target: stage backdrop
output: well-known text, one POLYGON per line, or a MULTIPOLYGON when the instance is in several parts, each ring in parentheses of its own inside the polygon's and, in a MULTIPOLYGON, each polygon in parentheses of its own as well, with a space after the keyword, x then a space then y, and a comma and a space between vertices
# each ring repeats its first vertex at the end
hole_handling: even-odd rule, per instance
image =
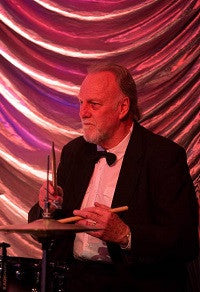
MULTIPOLYGON (((197 71, 198 45, 198 1, 194 0, 119 0, 115 1, 107 0, 67 0, 0 0, 0 7, 0 170, 0 225, 27 223, 27 214, 30 208, 37 200, 38 189, 46 177, 47 156, 51 149, 51 142, 55 141, 57 162, 63 145, 82 133, 78 112, 79 108, 77 97, 80 85, 87 71, 87 66, 95 62, 110 61, 125 65, 131 72, 137 84, 139 104, 142 116, 140 123, 154 132, 169 138, 186 148, 190 170, 197 192, 198 176, 198 140, 199 136, 197 71)), ((40 245, 28 235, 4 234, 0 232, 0 240, 10 243, 9 256, 41 257, 40 245)))

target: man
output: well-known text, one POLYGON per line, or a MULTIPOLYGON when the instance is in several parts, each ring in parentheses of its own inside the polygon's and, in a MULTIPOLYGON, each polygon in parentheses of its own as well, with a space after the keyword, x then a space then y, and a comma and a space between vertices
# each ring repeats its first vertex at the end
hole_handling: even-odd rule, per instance
MULTIPOLYGON (((191 260, 198 254, 198 214, 197 203, 194 190, 186 161, 185 151, 172 141, 154 134, 139 125, 136 121, 139 116, 135 83, 127 69, 115 64, 104 64, 92 68, 82 84, 79 95, 80 107, 80 116, 83 128, 83 136, 72 141, 63 147, 57 174, 60 195, 56 196, 53 187, 50 185, 50 208, 54 219, 76 215, 84 218, 77 223, 86 226, 98 226, 101 230, 84 233, 79 233, 75 236, 65 236, 61 239, 56 239, 51 250, 51 257, 57 260, 67 260, 69 264, 67 291, 75 291, 79 289, 83 291, 110 291, 134 289, 134 291, 186 291, 186 262, 191 260), (116 214, 110 212, 110 208, 128 204, 128 211, 116 214), (61 210, 56 209, 54 201, 59 199, 63 205, 61 210), (111 161, 107 161, 103 154, 111 153, 111 161), (99 152, 100 160, 96 159, 99 152)), ((44 184, 40 190, 39 203, 34 206, 29 213, 29 221, 41 218, 44 205, 44 199, 46 192, 44 184)))

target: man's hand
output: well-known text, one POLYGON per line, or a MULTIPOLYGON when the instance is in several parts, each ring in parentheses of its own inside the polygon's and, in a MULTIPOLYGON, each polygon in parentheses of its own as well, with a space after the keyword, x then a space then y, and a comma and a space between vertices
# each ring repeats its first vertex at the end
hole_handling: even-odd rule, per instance
MULTIPOLYGON (((51 182, 49 182, 49 195, 48 193, 49 201, 48 199, 49 205, 49 211, 52 212, 56 209, 59 204, 61 207, 63 200, 63 191, 61 187, 57 186, 57 192, 55 192, 54 188, 51 182)), ((45 201, 47 190, 47 182, 44 182, 41 188, 40 187, 39 196, 39 206, 44 210, 45 205, 45 201)))
POLYGON ((84 226, 93 226, 97 227, 102 228, 102 230, 89 232, 87 233, 89 234, 100 239, 104 241, 108 241, 118 243, 124 245, 124 246, 128 244, 128 241, 127 236, 130 232, 130 230, 128 226, 121 220, 117 214, 110 212, 110 208, 102 204, 100 204, 96 202, 94 207, 90 207, 80 210, 74 210, 74 215, 80 216, 86 219, 80 220, 77 224, 84 226))

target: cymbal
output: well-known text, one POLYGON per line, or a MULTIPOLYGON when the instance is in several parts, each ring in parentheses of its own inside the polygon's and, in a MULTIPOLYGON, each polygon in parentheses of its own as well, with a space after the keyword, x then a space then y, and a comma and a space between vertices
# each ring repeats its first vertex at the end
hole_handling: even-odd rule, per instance
POLYGON ((72 224, 67 224, 61 223, 56 220, 52 219, 48 219, 44 218, 46 219, 41 219, 34 221, 30 223, 18 225, 12 225, 0 226, 0 232, 5 232, 22 233, 26 233, 40 237, 46 237, 51 236, 60 235, 64 233, 72 233, 83 232, 99 230, 101 228, 98 228, 94 226, 90 226, 86 227, 78 225, 72 224))

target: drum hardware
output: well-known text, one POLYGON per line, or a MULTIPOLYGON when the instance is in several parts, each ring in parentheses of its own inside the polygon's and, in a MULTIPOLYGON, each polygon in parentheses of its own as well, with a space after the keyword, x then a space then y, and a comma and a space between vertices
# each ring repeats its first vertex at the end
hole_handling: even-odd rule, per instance
MULTIPOLYGON (((87 227, 71 224, 61 223, 56 220, 52 219, 41 219, 22 225, 14 225, 0 226, 0 232, 8 232, 28 234, 35 236, 39 238, 42 245, 42 254, 41 277, 41 292, 48 292, 52 291, 48 288, 50 284, 47 280, 50 274, 49 267, 48 249, 51 239, 64 234, 68 233, 70 234, 76 232, 83 232, 99 230, 99 228, 92 226, 87 227)), ((20 270, 16 273, 20 274, 20 270)))
POLYGON ((51 286, 52 291, 65 292, 66 290, 65 281, 66 283, 66 275, 69 268, 67 264, 55 263, 50 263, 51 273, 53 276, 53 283, 52 288, 51 286))
MULTIPOLYGON (((26 233, 38 238, 42 244, 42 253, 41 276, 41 292, 50 292, 49 288, 49 284, 47 280, 49 273, 49 259, 48 250, 50 243, 51 239, 59 235, 62 235, 66 233, 83 232, 99 230, 100 228, 93 226, 86 227, 73 224, 69 224, 58 222, 57 220, 51 219, 51 214, 49 208, 49 154, 47 160, 47 189, 44 208, 43 219, 40 219, 27 224, 19 225, 14 225, 0 226, 0 232, 7 232, 26 233)), ((53 162, 54 184, 55 188, 57 185, 56 181, 55 162, 55 155, 53 155, 54 163, 53 162)), ((6 257, 6 248, 10 245, 4 244, 2 245, 4 258, 6 257)), ((4 270, 5 272, 6 262, 4 259, 4 270)), ((17 271, 18 275, 19 276, 21 271, 17 271)), ((54 152, 54 143, 52 146, 54 152)), ((4 279, 4 284, 6 283, 4 279)))
MULTIPOLYGON (((48 155, 47 164, 47 188, 43 218, 30 223, 18 225, 14 225, 0 226, 0 232, 7 232, 24 233, 32 235, 33 237, 37 237, 42 244, 42 260, 40 265, 36 264, 31 268, 33 268, 37 286, 39 281, 41 281, 41 292, 48 292, 53 291, 49 289, 50 285, 47 279, 51 279, 51 273, 53 274, 57 287, 60 287, 55 291, 65 291, 63 287, 64 279, 64 274, 68 269, 66 265, 60 266, 60 268, 52 269, 52 263, 50 263, 48 256, 48 251, 52 238, 56 238, 57 236, 66 234, 67 233, 72 233, 94 231, 100 230, 100 228, 94 226, 90 226, 86 227, 78 225, 72 224, 71 223, 83 219, 78 216, 56 220, 52 219, 49 209, 49 157, 48 155), (41 270, 41 278, 38 269, 39 267, 41 270)), ((15 269, 14 273, 16 279, 20 280, 20 277, 24 278, 22 277, 24 272, 20 263, 13 266, 15 269)), ((3 265, 2 265, 5 275, 6 267, 6 255, 7 257, 6 248, 10 246, 6 243, 2 243, 3 256, 2 261, 3 265)), ((56 189, 57 187, 56 176, 56 172, 55 153, 53 155, 53 184, 56 189)), ((127 205, 119 208, 110 209, 111 212, 120 212, 128 209, 127 205)), ((36 292, 39 291, 37 287, 32 288, 32 292, 36 292)), ((2 268, 1 269, 1 279, 3 279, 2 268)), ((54 152, 54 144, 52 144, 52 151, 54 152)), ((6 282, 6 278, 4 278, 4 285, 6 282)))
MULTIPOLYGON (((12 257, 8 256, 6 260, 7 268, 7 290, 5 290, 5 291, 10 292, 40 292, 40 276, 41 264, 41 260, 28 258, 12 257)), ((3 290, 0 289, 0 291, 3 291, 3 290)))
POLYGON ((50 291, 49 287, 50 285, 47 279, 51 277, 47 276, 50 275, 49 268, 49 260, 48 249, 52 238, 54 238, 57 236, 62 235, 66 233, 83 232, 90 231, 99 230, 99 228, 92 226, 86 227, 73 224, 66 224, 58 222, 57 220, 51 219, 51 215, 49 209, 49 157, 48 155, 47 164, 47 189, 45 203, 43 219, 40 219, 27 224, 21 225, 16 225, 0 226, 0 231, 6 232, 27 233, 38 238, 42 245, 42 254, 41 277, 41 292, 48 292, 50 291))
MULTIPOLYGON (((0 287, 1 292, 7 291, 8 292, 41 292, 41 259, 28 258, 7 256, 6 261, 6 265, 7 273, 6 271, 7 286, 4 290, 0 287)), ((65 292, 67 283, 67 274, 69 270, 69 263, 60 261, 49 261, 49 273, 50 277, 48 279, 48 286, 49 292, 65 292)), ((1 265, 1 258, 0 263, 1 265)))

